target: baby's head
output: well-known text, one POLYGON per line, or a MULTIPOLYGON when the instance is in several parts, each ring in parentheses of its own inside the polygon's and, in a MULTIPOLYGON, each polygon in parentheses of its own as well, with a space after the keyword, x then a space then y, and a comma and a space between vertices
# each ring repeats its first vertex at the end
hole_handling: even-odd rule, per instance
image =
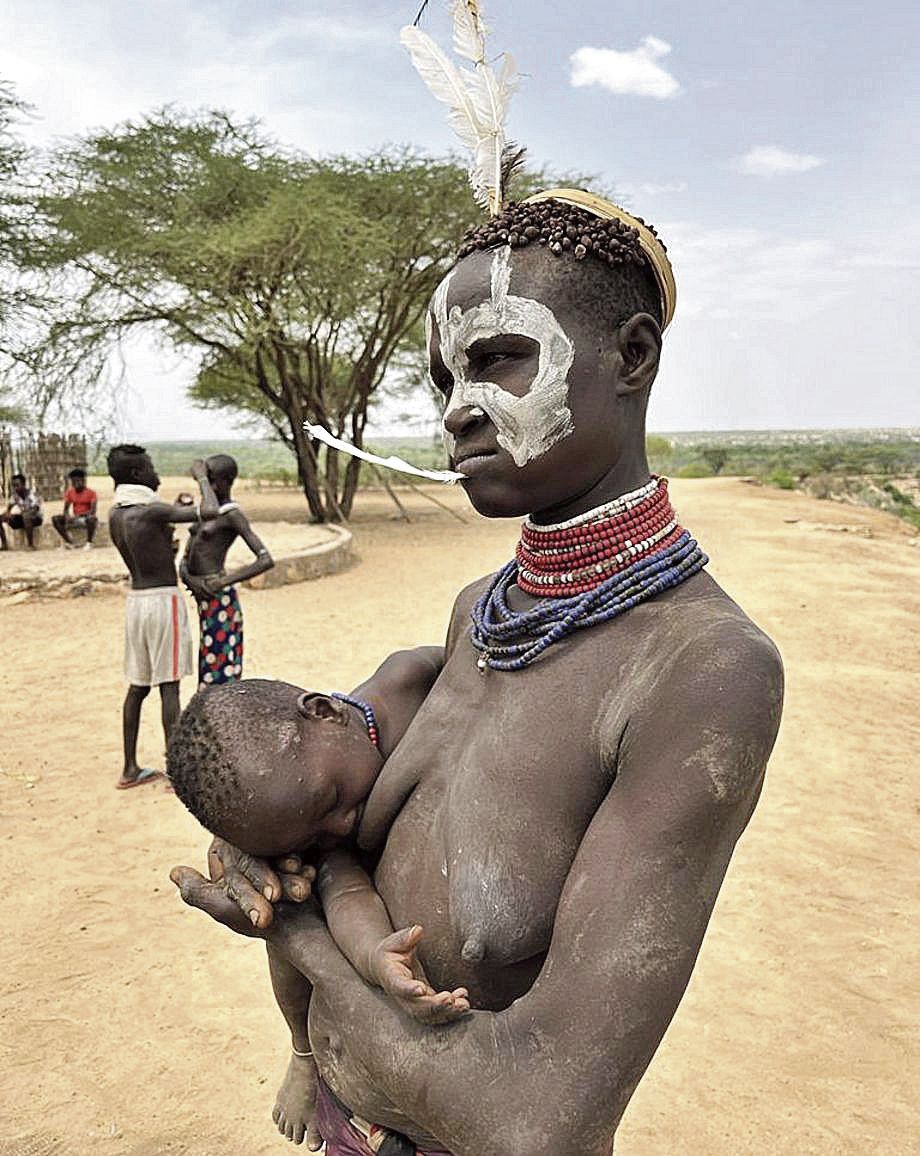
POLYGON ((183 712, 170 741, 167 772, 178 797, 207 829, 253 856, 270 857, 301 852, 311 846, 330 847, 356 833, 364 803, 382 766, 383 758, 370 740, 363 718, 355 708, 325 694, 306 692, 288 683, 256 679, 216 686, 197 693, 183 712))

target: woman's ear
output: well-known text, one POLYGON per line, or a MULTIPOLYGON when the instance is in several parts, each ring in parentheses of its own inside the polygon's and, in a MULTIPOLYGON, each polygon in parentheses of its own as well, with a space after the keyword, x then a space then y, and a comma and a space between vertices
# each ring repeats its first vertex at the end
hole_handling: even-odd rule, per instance
POLYGON ((637 394, 651 387, 658 373, 662 341, 660 326, 650 314, 638 313, 620 326, 616 336, 616 342, 620 365, 616 389, 619 396, 637 394))

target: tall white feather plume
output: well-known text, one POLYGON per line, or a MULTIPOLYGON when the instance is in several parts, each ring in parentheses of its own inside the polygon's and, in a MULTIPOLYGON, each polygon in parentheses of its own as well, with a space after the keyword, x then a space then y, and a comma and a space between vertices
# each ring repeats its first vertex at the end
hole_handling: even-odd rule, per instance
POLYGON ((498 77, 486 58, 486 27, 478 0, 452 0, 450 9, 453 20, 453 46, 458 56, 473 63, 473 70, 456 66, 430 37, 413 27, 402 29, 401 41, 409 50, 415 67, 436 98, 450 106, 448 121, 472 153, 470 179, 475 199, 494 216, 501 211, 504 198, 502 163, 506 147, 505 122, 509 100, 517 86, 518 78, 513 59, 506 54, 498 77))
POLYGON ((450 11, 454 21, 453 40, 455 52, 477 65, 485 62, 485 38, 488 30, 483 22, 481 10, 476 0, 453 0, 450 11))
POLYGON ((467 79, 430 36, 414 27, 408 26, 402 29, 400 36, 401 43, 409 50, 414 66, 434 96, 450 106, 449 122, 466 146, 475 150, 483 133, 480 119, 467 87, 467 79))

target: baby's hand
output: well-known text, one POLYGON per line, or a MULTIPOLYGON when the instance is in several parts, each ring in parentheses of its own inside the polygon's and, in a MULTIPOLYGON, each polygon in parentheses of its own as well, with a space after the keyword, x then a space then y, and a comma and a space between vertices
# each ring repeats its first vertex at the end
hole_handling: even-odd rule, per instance
POLYGON ((467 989, 459 988, 453 991, 435 992, 425 979, 415 953, 424 929, 417 925, 393 933, 381 941, 373 951, 371 959, 372 972, 382 990, 392 997, 406 1012, 422 1023, 433 1025, 451 1022, 465 1015, 470 1009, 467 989))

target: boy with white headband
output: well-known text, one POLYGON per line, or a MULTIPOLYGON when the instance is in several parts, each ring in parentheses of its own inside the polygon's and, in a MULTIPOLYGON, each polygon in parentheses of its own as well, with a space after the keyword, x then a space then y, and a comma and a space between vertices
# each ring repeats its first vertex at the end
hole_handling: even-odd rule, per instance
POLYGON ((131 584, 126 606, 125 637, 125 676, 129 685, 123 708, 124 766, 116 788, 129 789, 161 778, 161 772, 138 766, 137 743, 142 705, 152 686, 159 686, 166 744, 179 713, 179 680, 192 671, 191 647, 185 602, 178 588, 173 546, 172 525, 216 517, 219 507, 203 462, 195 460, 190 471, 201 489, 201 507, 166 503, 157 497, 160 480, 145 448, 125 443, 111 448, 107 456, 107 469, 116 486, 109 522, 110 536, 130 572, 131 584))

